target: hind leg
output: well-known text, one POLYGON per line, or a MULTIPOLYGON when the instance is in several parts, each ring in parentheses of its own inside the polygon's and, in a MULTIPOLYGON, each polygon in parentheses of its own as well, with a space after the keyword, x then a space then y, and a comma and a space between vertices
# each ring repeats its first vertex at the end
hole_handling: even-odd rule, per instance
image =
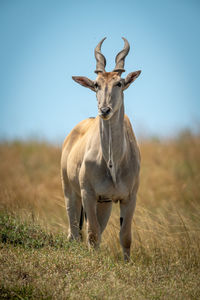
POLYGON ((81 198, 73 192, 72 191, 69 195, 65 196, 65 200, 67 213, 69 222, 68 238, 70 241, 73 240, 79 240, 81 239, 80 230, 80 226, 79 228, 81 216, 81 206, 82 208, 81 202, 81 198))
POLYGON ((65 168, 61 168, 61 174, 62 184, 64 195, 66 207, 68 218, 69 224, 68 235, 68 239, 71 240, 79 240, 80 238, 80 232, 79 228, 81 216, 81 207, 82 207, 80 195, 79 197, 72 189, 69 183, 67 173, 65 168))

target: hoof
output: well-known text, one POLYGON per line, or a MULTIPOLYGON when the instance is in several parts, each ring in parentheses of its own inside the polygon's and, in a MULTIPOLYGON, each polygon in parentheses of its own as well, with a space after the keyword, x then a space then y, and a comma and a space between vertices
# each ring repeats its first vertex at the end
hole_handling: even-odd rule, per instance
POLYGON ((75 236, 70 233, 67 238, 67 239, 69 242, 76 241, 81 241, 81 236, 75 236))
POLYGON ((89 233, 88 236, 88 244, 89 248, 97 249, 99 247, 99 243, 98 238, 97 236, 91 233, 89 233))

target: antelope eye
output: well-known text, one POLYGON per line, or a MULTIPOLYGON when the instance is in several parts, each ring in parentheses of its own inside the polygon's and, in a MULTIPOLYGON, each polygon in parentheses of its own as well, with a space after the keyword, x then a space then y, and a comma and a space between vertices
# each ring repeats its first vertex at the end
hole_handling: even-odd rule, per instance
POLYGON ((97 81, 94 85, 96 89, 100 86, 98 84, 97 81))
POLYGON ((116 86, 121 87, 122 86, 121 82, 118 82, 116 85, 116 86))

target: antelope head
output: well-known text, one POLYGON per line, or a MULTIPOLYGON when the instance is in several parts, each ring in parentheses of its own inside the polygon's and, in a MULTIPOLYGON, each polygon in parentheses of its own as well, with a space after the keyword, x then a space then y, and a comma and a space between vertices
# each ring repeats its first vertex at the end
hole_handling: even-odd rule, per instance
POLYGON ((124 69, 125 58, 130 50, 130 46, 127 40, 123 37, 124 43, 124 49, 118 53, 115 60, 116 64, 115 69, 111 72, 106 72, 105 69, 106 64, 106 60, 104 56, 101 52, 101 46, 103 42, 106 38, 103 38, 99 43, 95 49, 96 67, 95 74, 96 72, 97 76, 96 80, 91 80, 86 77, 78 76, 72 76, 73 80, 85 87, 89 88, 96 93, 98 104, 98 114, 102 119, 107 120, 111 118, 120 108, 123 103, 123 91, 129 87, 132 82, 140 75, 141 71, 132 72, 127 75, 125 79, 121 78, 121 74, 126 71, 124 69))

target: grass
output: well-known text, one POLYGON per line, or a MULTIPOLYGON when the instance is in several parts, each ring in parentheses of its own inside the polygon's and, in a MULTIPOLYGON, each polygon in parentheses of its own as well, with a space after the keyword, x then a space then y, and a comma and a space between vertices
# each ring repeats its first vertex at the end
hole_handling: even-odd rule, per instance
POLYGON ((64 235, 58 234, 54 235, 46 232, 42 230, 40 226, 32 223, 28 223, 27 221, 21 222, 19 218, 8 215, 2 214, 0 217, 0 242, 3 244, 9 244, 15 246, 20 246, 25 249, 32 248, 39 249, 48 246, 55 248, 61 248, 69 246, 64 235))
POLYGON ((68 226, 60 180, 60 149, 46 143, 28 142, 1 143, 0 148, 0 262, 1 267, 0 278, 0 299, 77 299, 80 295, 82 299, 200 299, 200 293, 200 177, 200 137, 185 131, 175 139, 161 142, 157 140, 141 142, 142 165, 141 172, 141 181, 136 210, 133 222, 133 243, 130 263, 124 264, 118 238, 119 226, 119 209, 117 205, 113 206, 111 218, 103 236, 102 246, 97 252, 88 250, 85 243, 68 243, 66 239, 68 226))

